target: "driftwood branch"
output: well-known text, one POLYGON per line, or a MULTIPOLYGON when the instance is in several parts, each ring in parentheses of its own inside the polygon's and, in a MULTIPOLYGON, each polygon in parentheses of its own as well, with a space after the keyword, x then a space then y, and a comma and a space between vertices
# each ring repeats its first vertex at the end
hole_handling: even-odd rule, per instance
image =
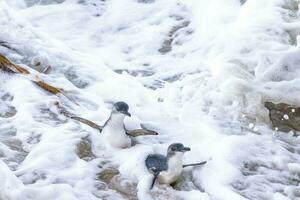
MULTIPOLYGON (((48 92, 56 95, 61 94, 72 102, 78 105, 78 104, 64 93, 64 90, 61 89, 51 85, 42 80, 39 76, 35 74, 31 74, 28 70, 23 67, 20 66, 13 63, 4 56, 0 54, 0 69, 5 72, 12 74, 21 74, 27 76, 28 80, 29 79, 37 85, 44 90, 48 92)), ((39 73, 37 72, 36 72, 37 74, 39 73)))
POLYGON ((79 117, 72 113, 68 111, 64 108, 61 106, 60 106, 59 102, 55 102, 54 104, 58 109, 60 113, 69 118, 80 122, 89 126, 100 131, 101 132, 103 128, 103 127, 89 120, 79 117))
POLYGON ((33 82, 35 83, 40 87, 49 92, 56 95, 57 94, 62 93, 62 90, 53 86, 48 84, 41 80, 38 80, 33 82))
MULTIPOLYGON (((68 111, 64 108, 61 106, 60 106, 59 102, 55 102, 54 104, 58 109, 60 113, 69 118, 80 122, 89 126, 100 131, 101 132, 103 128, 103 126, 97 124, 87 119, 86 119, 79 117, 72 113, 68 111)), ((127 130, 126 132, 129 136, 134 137, 149 135, 158 135, 158 133, 154 131, 145 129, 139 129, 135 130, 127 130)))
POLYGON ((17 65, 14 64, 7 59, 7 58, 0 54, 0 68, 4 71, 10 73, 15 73, 26 74, 30 74, 30 72, 26 69, 17 65))

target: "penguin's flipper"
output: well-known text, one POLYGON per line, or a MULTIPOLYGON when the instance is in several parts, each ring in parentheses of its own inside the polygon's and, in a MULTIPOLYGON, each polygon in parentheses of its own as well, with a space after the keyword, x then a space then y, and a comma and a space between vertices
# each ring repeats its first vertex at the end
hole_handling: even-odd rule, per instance
POLYGON ((198 166, 203 165, 207 163, 207 161, 202 161, 204 162, 190 164, 183 165, 183 168, 191 166, 198 166))
POLYGON ((158 133, 154 131, 145 129, 138 129, 134 130, 126 130, 126 134, 132 137, 135 137, 147 135, 158 135, 158 133))

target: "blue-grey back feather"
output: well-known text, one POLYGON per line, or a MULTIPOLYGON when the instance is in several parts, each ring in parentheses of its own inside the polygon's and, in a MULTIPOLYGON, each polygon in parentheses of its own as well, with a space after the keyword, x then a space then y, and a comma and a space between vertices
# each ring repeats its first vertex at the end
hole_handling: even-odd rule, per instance
POLYGON ((159 154, 150 154, 146 159, 145 164, 149 171, 153 174, 158 174, 162 171, 166 171, 168 168, 168 162, 167 157, 159 154))

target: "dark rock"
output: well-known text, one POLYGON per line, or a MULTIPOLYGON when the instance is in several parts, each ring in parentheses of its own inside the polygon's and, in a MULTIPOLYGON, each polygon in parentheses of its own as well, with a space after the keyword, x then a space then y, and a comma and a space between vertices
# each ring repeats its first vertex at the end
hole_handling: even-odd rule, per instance
POLYGON ((3 109, 5 110, 0 111, 0 117, 4 118, 8 118, 12 117, 16 115, 17 111, 15 108, 16 107, 11 106, 7 106, 3 109))
POLYGON ((154 0, 137 0, 137 2, 142 3, 154 3, 156 1, 154 0))
POLYGON ((136 187, 137 189, 137 184, 135 183, 133 183, 129 180, 121 176, 119 170, 115 168, 107 168, 100 172, 97 179, 105 183, 109 189, 111 189, 118 192, 118 193, 126 199, 131 200, 137 200, 137 192, 136 187))
POLYGON ((169 83, 172 83, 179 80, 182 76, 182 74, 178 74, 164 79, 163 80, 169 83))
POLYGON ((118 192, 126 199, 133 200, 138 200, 137 195, 137 184, 132 182, 128 179, 123 179, 125 178, 120 175, 117 175, 112 177, 111 182, 109 185, 109 189, 110 188, 117 191, 118 192))
MULTIPOLYGON (((293 1, 286 1, 284 5, 282 5, 283 10, 284 8, 283 16, 282 16, 285 21, 288 22, 295 22, 299 20, 298 18, 299 2, 293 1)), ((300 30, 298 29, 290 29, 285 31, 289 36, 289 43, 295 46, 297 45, 297 37, 300 33, 300 30)))
POLYGON ((151 76, 155 74, 156 73, 150 70, 132 70, 132 71, 125 69, 117 69, 113 71, 117 72, 115 73, 122 74, 123 72, 127 73, 132 76, 137 77, 137 76, 142 77, 146 77, 151 76))
POLYGON ((89 160, 93 158, 94 156, 92 152, 91 145, 91 141, 87 139, 84 139, 80 141, 77 145, 76 154, 77 152, 78 157, 84 160, 89 160))
POLYGON ((10 94, 8 93, 6 93, 0 97, 1 100, 6 101, 12 101, 14 97, 10 94))
POLYGON ((164 55, 165 54, 171 51, 172 51, 172 44, 176 36, 175 37, 175 33, 181 29, 182 29, 189 26, 190 22, 188 21, 183 21, 182 23, 176 26, 172 27, 172 28, 169 32, 166 39, 164 41, 161 48, 158 51, 162 54, 164 55))
POLYGON ((246 3, 247 0, 240 0, 241 5, 244 5, 242 4, 246 3))
POLYGON ((21 163, 26 157, 28 153, 23 149, 23 145, 21 141, 17 139, 13 139, 12 138, 2 141, 2 144, 6 145, 8 148, 14 152, 14 156, 9 158, 8 161, 10 162, 21 163))
POLYGON ((78 88, 82 89, 86 88, 89 84, 88 81, 84 80, 81 79, 73 69, 69 69, 69 70, 65 72, 65 76, 72 84, 78 88))
POLYGON ((192 170, 184 170, 179 180, 172 184, 170 185, 174 188, 173 189, 180 191, 187 191, 198 190, 202 192, 205 192, 204 188, 200 185, 198 181, 193 178, 192 170))
POLYGON ((275 104, 271 102, 265 102, 265 106, 269 111, 269 117, 271 121, 274 128, 284 132, 295 131, 300 131, 300 107, 297 107, 282 103, 275 104))
POLYGON ((151 88, 149 89, 155 90, 159 88, 163 88, 165 84, 166 83, 160 80, 154 80, 153 82, 146 85, 143 85, 147 88, 151 88))
POLYGON ((110 168, 106 169, 103 170, 103 171, 98 174, 98 179, 106 183, 107 184, 109 184, 114 176, 118 175, 119 173, 120 172, 116 169, 110 168))
POLYGON ((30 7, 37 4, 38 5, 44 5, 55 4, 59 4, 64 2, 66 0, 25 0, 26 5, 29 7, 30 7))
POLYGON ((35 120, 35 121, 48 124, 52 126, 55 126, 66 123, 68 121, 65 119, 61 119, 59 115, 51 110, 51 109, 43 107, 40 107, 39 109, 39 113, 33 116, 33 117, 35 120))

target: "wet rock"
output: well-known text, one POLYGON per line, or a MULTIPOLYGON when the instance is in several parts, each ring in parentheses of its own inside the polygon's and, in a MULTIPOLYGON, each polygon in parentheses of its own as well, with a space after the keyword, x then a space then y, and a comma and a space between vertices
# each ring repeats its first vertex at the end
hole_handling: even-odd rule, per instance
POLYGON ((83 5, 87 6, 90 11, 91 14, 95 17, 101 17, 106 10, 106 6, 107 0, 79 0, 78 3, 83 5))
POLYGON ((29 144, 36 144, 40 142, 41 140, 42 135, 37 133, 32 132, 30 136, 27 138, 26 142, 29 144))
POLYGON ((126 179, 120 175, 119 170, 115 168, 109 168, 105 169, 99 173, 97 179, 105 183, 106 186, 103 188, 103 186, 100 188, 99 189, 103 190, 103 189, 107 189, 107 188, 117 192, 124 198, 130 200, 137 200, 137 185, 136 183, 132 183, 130 180, 126 179))
POLYGON ((124 72, 125 72, 132 76, 137 77, 137 76, 142 77, 146 77, 151 76, 155 74, 156 73, 150 70, 132 70, 132 71, 125 69, 118 69, 114 71, 117 72, 115 73, 122 74, 124 72))
POLYGON ((269 111, 269 117, 271 121, 274 128, 274 129, 285 132, 294 131, 300 131, 300 107, 297 108, 297 107, 282 103, 275 104, 271 102, 265 102, 265 106, 269 111))
POLYGON ((5 159, 8 164, 11 163, 13 163, 20 164, 26 157, 28 153, 23 149, 23 145, 21 141, 17 139, 10 138, 10 139, 5 140, 0 143, 1 144, 5 145, 8 149, 4 148, 1 148, 0 151, 0 157, 3 157, 4 161, 5 159))
POLYGON ((8 106, 4 107, 4 108, 0 110, 0 117, 5 118, 9 118, 15 116, 17 112, 16 108, 12 106, 8 106))
POLYGON ((138 200, 137 195, 137 184, 135 183, 133 183, 129 180, 125 179, 120 175, 115 175, 117 176, 113 176, 112 180, 111 178, 111 183, 109 184, 109 188, 113 189, 117 191, 124 197, 127 199, 134 200, 138 200))
POLYGON ((183 198, 183 196, 179 195, 177 195, 179 194, 173 191, 175 190, 166 185, 160 185, 158 190, 154 190, 150 191, 151 196, 156 200, 178 200, 189 199, 187 198, 183 198))
POLYGON ((10 94, 8 93, 3 94, 0 98, 1 100, 6 101, 12 101, 14 97, 10 94))
POLYGON ((190 23, 189 21, 186 21, 182 22, 182 23, 178 25, 173 27, 169 32, 167 37, 163 43, 162 47, 158 50, 161 54, 165 54, 171 51, 172 49, 172 42, 173 42, 175 37, 175 33, 179 30, 188 26, 190 23))
POLYGON ((287 196, 291 199, 299 199, 300 195, 300 188, 297 186, 293 186, 295 187, 289 187, 285 189, 285 193, 289 195, 287 196))
POLYGON ((245 164, 244 162, 242 173, 244 176, 248 176, 255 175, 257 172, 259 167, 260 167, 258 163, 252 162, 246 162, 245 164))
MULTIPOLYGON (((284 5, 283 6, 284 11, 283 14, 283 19, 287 22, 298 22, 299 20, 298 12, 299 8, 299 2, 290 0, 291 1, 286 1, 284 5)), ((295 46, 297 45, 297 37, 300 33, 299 29, 288 29, 290 30, 286 30, 286 32, 289 36, 289 43, 295 46)))
POLYGON ((164 87, 166 82, 171 83, 172 83, 181 79, 182 78, 182 74, 176 74, 176 75, 164 78, 161 80, 155 80, 151 82, 146 85, 143 85, 147 88, 151 88, 149 89, 155 90, 161 88, 163 88, 164 87))
MULTIPOLYGON (((2 140, 6 139, 10 137, 16 136, 17 130, 16 128, 12 126, 2 127, 0 126, 0 140, 2 140)), ((2 124, 1 122, 0 125, 2 125, 2 124)), ((3 124, 5 123, 7 122, 4 122, 3 124)))
POLYGON ((289 43, 292 45, 296 46, 297 44, 297 37, 300 33, 300 32, 297 28, 296 30, 287 30, 286 32, 289 36, 289 43))
POLYGON ((114 176, 118 175, 119 173, 120 172, 116 169, 110 168, 106 169, 105 169, 98 174, 98 179, 106 183, 107 184, 109 184, 114 176))
POLYGON ((92 152, 91 143, 91 141, 87 139, 84 139, 80 141, 77 145, 76 152, 79 158, 85 160, 91 160, 94 156, 92 152))
POLYGON ((242 4, 246 3, 247 0, 240 0, 241 5, 244 5, 242 4))
MULTIPOLYGON (((278 192, 286 196, 283 192, 284 189, 290 187, 298 186, 299 182, 298 177, 294 176, 291 172, 286 171, 285 173, 282 173, 282 168, 276 163, 270 163, 271 159, 268 161, 262 159, 254 156, 251 160, 245 161, 243 165, 241 166, 240 170, 242 174, 242 178, 232 183, 231 185, 235 190, 238 193, 243 196, 247 199, 270 199, 270 195, 261 186, 266 183, 272 187, 274 193, 278 192), (257 191, 254 194, 253 191, 257 191)), ((269 153, 268 157, 272 156, 269 153)))
POLYGON ((163 88, 165 84, 165 82, 160 80, 154 80, 153 82, 143 86, 146 86, 144 87, 154 90, 161 88, 163 88))
POLYGON ((29 7, 37 4, 40 5, 56 4, 62 3, 66 0, 25 0, 26 5, 29 6, 29 7))
POLYGON ((34 117, 35 121, 43 123, 46 123, 53 126, 56 126, 67 122, 67 120, 63 118, 61 118, 61 116, 51 110, 52 109, 42 107, 41 106, 40 111, 37 115, 34 115, 34 117))
POLYGON ((3 141, 3 143, 7 145, 10 149, 21 152, 26 152, 23 150, 22 143, 20 140, 16 139, 11 139, 9 140, 3 141))
POLYGON ((156 1, 154 0, 137 0, 137 2, 142 3, 154 3, 156 1))
POLYGON ((71 69, 65 72, 65 76, 72 84, 78 88, 82 89, 87 87, 89 84, 88 82, 81 79, 80 78, 76 73, 76 72, 71 69))
MULTIPOLYGON (((23 183, 23 184, 28 185, 34 184, 35 183, 39 181, 47 179, 47 175, 43 172, 39 171, 31 171, 33 172, 26 173, 18 177, 23 183)), ((56 179, 54 182, 55 183, 56 179)))
POLYGON ((299 3, 297 1, 291 0, 287 0, 289 1, 286 1, 284 5, 282 5, 283 8, 288 10, 295 11, 295 12, 298 11, 299 7, 299 3))
POLYGON ((201 185, 194 180, 192 173, 192 171, 183 171, 183 172, 179 180, 178 180, 174 183, 171 186, 176 190, 181 191, 185 191, 198 190, 202 192, 204 192, 204 190, 201 185))
POLYGON ((178 74, 164 79, 163 80, 169 83, 172 83, 179 80, 182 76, 182 74, 178 74))

